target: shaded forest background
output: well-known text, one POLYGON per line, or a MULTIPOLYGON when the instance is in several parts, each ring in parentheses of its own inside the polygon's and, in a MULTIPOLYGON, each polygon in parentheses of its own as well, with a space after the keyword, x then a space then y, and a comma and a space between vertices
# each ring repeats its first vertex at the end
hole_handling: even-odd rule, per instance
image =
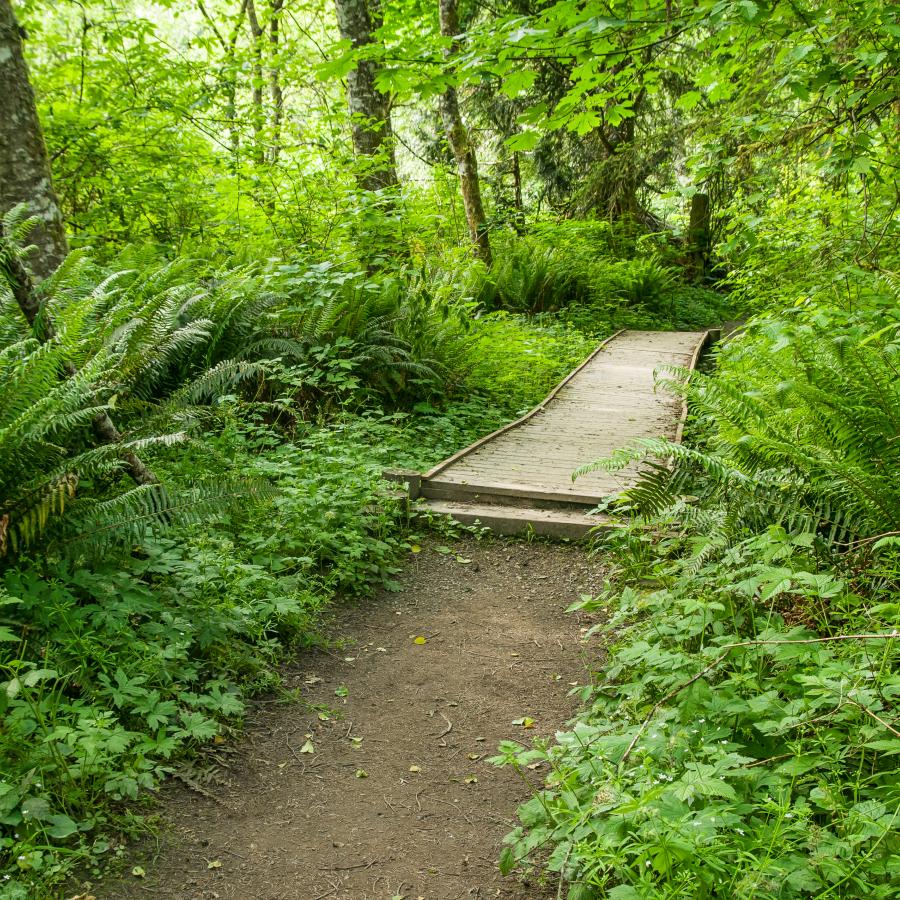
POLYGON ((320 614, 333 601, 389 587, 411 542, 410 522, 379 476, 385 466, 425 468, 530 406, 615 328, 695 329, 748 319, 709 375, 664 374, 693 410, 685 447, 645 441, 600 464, 646 463, 642 486, 608 505, 628 526, 600 547, 617 564, 607 596, 584 600, 612 613, 610 665, 583 693, 584 714, 553 748, 502 747, 497 763, 521 767, 547 755, 556 774, 528 805, 498 862, 504 871, 545 868, 575 899, 597 897, 889 897, 899 874, 897 664, 900 422, 898 245, 899 7, 890 3, 737 0, 477 3, 358 0, 159 0, 143 2, 0 0, 0 710, 0 898, 59 896, 74 871, 97 877, 127 858, 127 838, 145 827, 149 792, 167 775, 202 765, 204 750, 234 734, 253 693, 278 689, 278 661, 319 640, 320 614))

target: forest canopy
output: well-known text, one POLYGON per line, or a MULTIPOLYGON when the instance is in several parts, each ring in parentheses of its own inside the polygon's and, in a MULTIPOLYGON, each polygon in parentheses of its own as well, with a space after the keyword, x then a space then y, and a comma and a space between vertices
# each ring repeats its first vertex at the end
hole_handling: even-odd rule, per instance
POLYGON ((608 664, 583 691, 580 718, 548 748, 505 743, 495 762, 519 769, 546 760, 556 774, 524 806, 499 860, 500 869, 554 877, 570 897, 890 897, 900 875, 897 694, 900 468, 900 5, 882 0, 498 0, 0 0, 0 802, 0 898, 55 897, 85 873, 115 871, 158 783, 237 731, 253 696, 279 687, 279 663, 319 641, 323 610, 340 599, 392 588, 415 527, 381 475, 385 467, 423 470, 538 403, 557 381, 617 328, 730 332, 705 373, 658 373, 692 409, 684 445, 648 440, 588 466, 642 465, 644 480, 606 506, 623 527, 593 547, 610 558, 609 592, 581 603, 610 617, 608 664))

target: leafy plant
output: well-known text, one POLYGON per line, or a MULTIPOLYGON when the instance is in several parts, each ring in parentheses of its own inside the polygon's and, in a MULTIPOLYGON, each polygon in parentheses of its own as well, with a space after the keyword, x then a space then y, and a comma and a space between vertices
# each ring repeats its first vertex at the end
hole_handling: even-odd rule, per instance
MULTIPOLYGON (((837 570, 822 568, 828 559, 815 535, 772 528, 733 547, 721 560, 697 565, 679 558, 692 541, 679 537, 657 544, 655 561, 640 567, 646 588, 616 583, 605 596, 583 598, 578 608, 613 612, 608 625, 596 626, 614 644, 601 677, 580 691, 587 707, 555 743, 529 749, 506 741, 494 761, 527 774, 527 766, 542 760, 552 767, 546 786, 518 811, 521 825, 509 836, 501 867, 542 864, 571 884, 568 897, 718 897, 891 896, 897 876, 897 818, 900 813, 895 758, 900 742, 889 699, 898 688, 895 604, 879 606, 897 586, 875 587, 873 613, 866 610, 839 561, 837 570), (553 850, 545 860, 538 852, 549 844, 553 850)), ((611 550, 628 555, 640 532, 632 531, 612 541, 611 550)))

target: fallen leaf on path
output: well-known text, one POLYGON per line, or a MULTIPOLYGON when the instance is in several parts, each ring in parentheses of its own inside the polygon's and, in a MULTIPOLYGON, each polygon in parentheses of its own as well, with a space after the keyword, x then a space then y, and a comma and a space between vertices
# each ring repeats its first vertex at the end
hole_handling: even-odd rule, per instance
POLYGON ((420 766, 415 765, 413 765, 409 767, 409 772, 414 773, 419 773, 422 771, 420 766))
POLYGON ((307 740, 302 746, 299 751, 302 754, 313 754, 315 751, 314 746, 311 740, 307 740))
POLYGON ((536 724, 534 719, 526 716, 513 720, 511 724, 522 727, 527 728, 533 728, 536 724))
POLYGON ((427 639, 423 636, 415 637, 413 642, 418 645, 423 645, 427 643, 427 639))
POLYGON ((478 783, 478 777, 474 775, 469 775, 464 780, 466 784, 474 784, 478 783))
POLYGON ((468 754, 468 759, 473 761, 477 760, 481 758, 481 755, 476 753, 472 753, 468 754))
POLYGON ((357 769, 355 773, 355 777, 359 779, 368 778, 368 773, 363 769, 357 769))
POLYGON ((219 860, 213 860, 208 862, 207 869, 216 869, 222 867, 222 862, 219 860))
POLYGON ((311 676, 305 679, 305 684, 310 685, 321 683, 325 680, 321 677, 317 676, 311 676))
POLYGON ((146 874, 145 870, 140 866, 136 866, 132 868, 131 873, 134 877, 143 878, 146 874))

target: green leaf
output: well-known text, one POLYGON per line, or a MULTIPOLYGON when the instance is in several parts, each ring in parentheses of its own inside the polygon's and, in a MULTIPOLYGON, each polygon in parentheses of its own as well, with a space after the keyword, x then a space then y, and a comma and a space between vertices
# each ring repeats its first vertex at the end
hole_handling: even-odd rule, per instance
POLYGON ((682 110, 687 111, 691 110, 699 104, 703 97, 702 93, 694 90, 686 92, 679 97, 675 103, 675 107, 682 110))
POLYGON ((643 895, 630 885, 618 885, 610 890, 607 895, 610 900, 643 900, 643 895))
POLYGON ((22 684, 27 687, 32 687, 43 681, 56 678, 58 677, 58 671, 51 669, 38 669, 27 672, 21 679, 22 684))
POLYGON ((537 145, 541 138, 540 132, 533 130, 524 130, 506 140, 506 144, 507 148, 513 151, 527 152, 533 150, 537 145))
POLYGON ((62 814, 59 814, 49 817, 50 826, 47 830, 47 834, 51 837, 58 839, 65 839, 78 831, 78 827, 77 823, 67 816, 62 814))
POLYGON ((22 802, 21 807, 22 814, 25 821, 43 821, 49 818, 51 814, 50 804, 46 799, 38 797, 30 797, 22 802))
POLYGON ((503 81, 501 89, 504 94, 511 99, 515 98, 521 93, 531 88, 537 77, 537 72, 531 69, 523 68, 510 73, 503 81))

